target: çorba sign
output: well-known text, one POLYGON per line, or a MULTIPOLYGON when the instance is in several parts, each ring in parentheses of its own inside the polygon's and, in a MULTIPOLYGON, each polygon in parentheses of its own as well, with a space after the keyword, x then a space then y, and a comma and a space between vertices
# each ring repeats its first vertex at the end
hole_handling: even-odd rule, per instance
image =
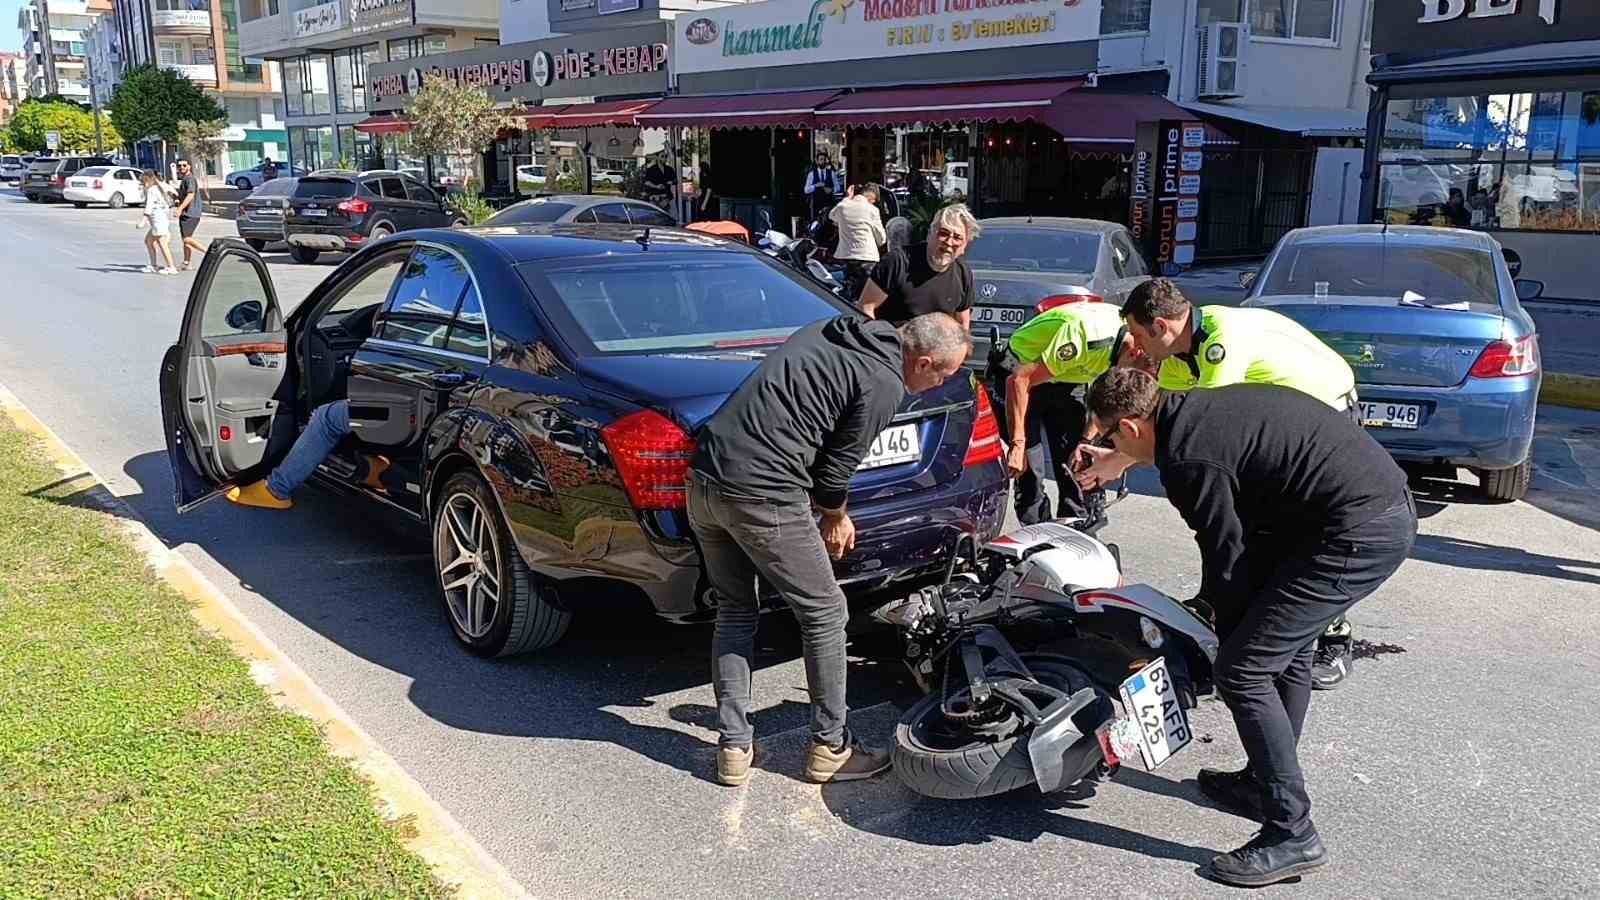
POLYGON ((704 16, 680 14, 675 21, 676 67, 681 74, 977 49, 987 49, 1093 40, 1098 39, 1102 0, 771 0, 725 8, 704 16))
MULTIPOLYGON (((539 49, 530 54, 450 65, 448 56, 438 58, 443 63, 375 76, 370 86, 374 99, 380 102, 418 93, 425 75, 440 74, 459 84, 480 88, 492 94, 499 93, 521 94, 516 89, 532 83, 543 89, 562 82, 584 82, 597 78, 621 78, 666 72, 668 48, 664 42, 646 44, 592 49, 559 48, 552 50, 539 49)), ((513 45, 501 49, 516 51, 517 47, 513 45)))

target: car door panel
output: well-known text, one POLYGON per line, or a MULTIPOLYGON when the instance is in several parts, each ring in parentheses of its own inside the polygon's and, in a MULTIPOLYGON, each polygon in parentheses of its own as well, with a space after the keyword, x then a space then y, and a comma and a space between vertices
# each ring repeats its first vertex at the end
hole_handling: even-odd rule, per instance
POLYGON ((180 512, 207 500, 229 484, 263 476, 292 443, 295 418, 282 404, 291 371, 287 336, 271 279, 261 258, 239 240, 224 239, 205 256, 190 293, 178 341, 169 348, 163 360, 160 382, 163 424, 180 512))

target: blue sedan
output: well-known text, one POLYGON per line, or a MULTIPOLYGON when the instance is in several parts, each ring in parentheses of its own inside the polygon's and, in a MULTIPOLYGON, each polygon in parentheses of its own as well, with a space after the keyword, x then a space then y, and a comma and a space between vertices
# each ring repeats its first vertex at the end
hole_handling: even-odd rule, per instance
POLYGON ((1399 461, 1451 471, 1461 466, 1477 472, 1483 494, 1494 501, 1514 501, 1526 495, 1531 474, 1531 451, 1541 373, 1536 326, 1519 301, 1539 297, 1544 285, 1534 280, 1514 280, 1499 243, 1486 234, 1459 229, 1373 225, 1302 228, 1285 236, 1257 274, 1246 278, 1247 306, 1268 307, 1296 319, 1340 353, 1354 368, 1364 423, 1399 461))

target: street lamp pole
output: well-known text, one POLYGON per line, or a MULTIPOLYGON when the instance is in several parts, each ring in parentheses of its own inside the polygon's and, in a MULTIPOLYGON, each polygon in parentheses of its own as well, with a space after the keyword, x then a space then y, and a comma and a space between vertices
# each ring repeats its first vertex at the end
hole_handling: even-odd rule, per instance
POLYGON ((97 155, 104 155, 103 134, 101 120, 101 112, 96 83, 94 68, 93 55, 90 53, 85 55, 86 65, 86 73, 89 83, 92 111, 94 122, 95 142, 97 155))

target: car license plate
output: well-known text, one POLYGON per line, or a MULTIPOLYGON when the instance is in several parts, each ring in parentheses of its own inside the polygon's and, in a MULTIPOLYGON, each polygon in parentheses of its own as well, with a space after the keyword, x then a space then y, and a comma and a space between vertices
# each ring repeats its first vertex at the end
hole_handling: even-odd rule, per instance
POLYGON ((1180 703, 1163 657, 1154 661, 1124 681, 1120 690, 1125 711, 1134 729, 1140 752, 1147 769, 1157 768, 1190 743, 1192 735, 1185 712, 1180 703))
POLYGON ((881 432, 872 444, 868 453, 859 466, 858 471, 878 468, 920 460, 922 456, 920 442, 919 426, 915 423, 889 427, 881 432))
POLYGON ((328 214, 327 210, 315 208, 309 208, 300 210, 300 215, 304 217, 326 217, 328 214))
POLYGON ((1419 405, 1360 401, 1362 423, 1366 426, 1406 429, 1419 429, 1422 409, 1419 405))
POLYGON ((1027 321, 1027 309, 1018 307, 976 306, 973 309, 972 324, 981 324, 1020 325, 1027 321))

